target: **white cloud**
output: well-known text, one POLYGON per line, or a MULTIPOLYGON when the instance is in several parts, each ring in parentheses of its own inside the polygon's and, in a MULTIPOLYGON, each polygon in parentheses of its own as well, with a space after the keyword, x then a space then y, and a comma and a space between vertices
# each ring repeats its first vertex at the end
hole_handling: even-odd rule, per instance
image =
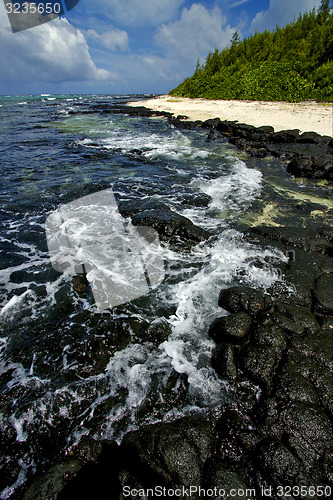
POLYGON ((95 8, 98 8, 97 4, 104 5, 106 9, 105 12, 109 17, 126 26, 138 24, 145 25, 157 26, 163 22, 167 22, 177 15, 178 10, 185 0, 96 0, 95 4, 95 8))
POLYGON ((164 48, 169 56, 186 63, 193 65, 198 57, 207 56, 208 52, 217 48, 220 50, 226 47, 230 40, 236 28, 231 28, 230 25, 226 25, 226 19, 222 14, 221 10, 216 6, 212 11, 207 9, 200 3, 191 5, 190 9, 184 8, 181 15, 181 18, 177 21, 162 25, 158 30, 155 39, 158 44, 164 48))
POLYGON ((128 43, 129 41, 127 32, 123 30, 117 29, 112 29, 108 30, 101 34, 99 34, 93 29, 89 29, 86 33, 87 38, 91 38, 99 42, 104 48, 112 50, 116 50, 117 48, 124 51, 128 49, 128 43))
POLYGON ((12 33, 7 16, 4 9, 0 9, 0 62, 1 72, 0 83, 4 84, 24 82, 42 82, 57 83, 73 81, 84 81, 107 80, 113 76, 106 70, 97 68, 90 56, 87 43, 82 33, 63 19, 58 19, 42 25, 17 33, 12 33))
POLYGON ((269 10, 265 11, 259 11, 251 23, 250 30, 252 32, 256 31, 261 32, 265 30, 271 30, 275 29, 276 25, 283 27, 295 17, 297 18, 300 12, 311 11, 314 7, 318 8, 322 0, 270 0, 269 10))

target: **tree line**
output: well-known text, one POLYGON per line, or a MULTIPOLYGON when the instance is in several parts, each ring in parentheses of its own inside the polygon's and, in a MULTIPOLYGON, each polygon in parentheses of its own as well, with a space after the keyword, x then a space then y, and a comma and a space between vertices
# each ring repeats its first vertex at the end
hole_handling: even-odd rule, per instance
POLYGON ((267 31, 255 34, 241 41, 238 32, 234 33, 229 46, 221 51, 216 50, 209 53, 203 66, 198 61, 194 74, 168 93, 175 96, 215 99, 235 99, 298 102, 304 100, 314 100, 328 102, 333 101, 333 14, 328 0, 322 0, 320 8, 299 15, 298 19, 281 28, 277 26, 273 32, 267 31))

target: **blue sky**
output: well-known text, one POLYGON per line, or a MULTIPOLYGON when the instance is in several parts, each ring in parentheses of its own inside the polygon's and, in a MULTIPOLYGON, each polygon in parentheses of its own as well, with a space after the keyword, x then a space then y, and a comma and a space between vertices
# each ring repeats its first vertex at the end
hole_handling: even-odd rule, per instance
POLYGON ((236 29, 242 38, 265 29, 274 29, 277 24, 283 26, 300 13, 319 7, 321 0, 208 0, 204 1, 174 0, 81 0, 67 15, 67 19, 56 19, 48 23, 17 33, 12 33, 3 2, 0 3, 0 94, 4 95, 40 93, 166 93, 193 73, 198 57, 202 63, 210 50, 226 48, 233 34, 236 29))

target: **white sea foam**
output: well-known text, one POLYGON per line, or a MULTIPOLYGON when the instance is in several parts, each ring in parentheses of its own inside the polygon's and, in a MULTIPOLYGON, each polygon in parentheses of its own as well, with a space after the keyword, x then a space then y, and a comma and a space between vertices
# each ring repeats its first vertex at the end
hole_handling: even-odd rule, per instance
MULTIPOLYGON (((152 160, 162 157, 177 160, 184 158, 192 159, 205 158, 210 155, 209 151, 197 148, 192 145, 190 139, 177 130, 173 130, 170 136, 161 136, 150 132, 138 131, 130 135, 124 134, 121 129, 117 128, 113 130, 110 130, 109 137, 100 140, 100 147, 107 149, 121 149, 125 154, 134 150, 140 150, 143 157, 152 160)), ((89 139, 83 139, 78 143, 87 147, 91 147, 92 141, 89 139)), ((96 148, 95 141, 92 147, 96 148)))
POLYGON ((5 488, 0 494, 0 500, 6 500, 11 498, 16 489, 23 485, 27 479, 27 475, 29 468, 32 473, 35 468, 35 464, 33 460, 29 456, 25 455, 23 458, 18 460, 18 464, 20 468, 18 476, 14 484, 5 488))
POLYGON ((260 194, 262 175, 259 170, 248 168, 245 163, 241 160, 234 159, 231 171, 220 177, 208 180, 200 179, 195 179, 191 185, 199 188, 202 192, 211 196, 212 200, 210 207, 215 208, 221 211, 239 211, 249 207, 255 198, 260 194))
MULTIPOLYGON (((264 249, 246 242, 241 234, 228 226, 231 217, 246 209, 261 192, 262 174, 257 170, 248 168, 243 161, 228 157, 219 165, 215 163, 209 171, 206 163, 212 155, 208 150, 195 146, 185 134, 173 129, 161 135, 133 127, 130 132, 112 124, 88 122, 85 116, 83 128, 90 128, 91 134, 79 142, 83 147, 117 149, 125 153, 138 149, 142 151, 142 156, 150 160, 164 159, 167 165, 165 169, 172 177, 173 186, 167 194, 155 193, 154 198, 167 204, 202 227, 216 230, 213 238, 194 247, 190 253, 175 252, 164 243, 160 250, 167 268, 166 279, 146 299, 145 305, 129 304, 118 310, 104 311, 105 315, 119 322, 135 318, 148 326, 154 321, 165 321, 171 328, 171 335, 157 347, 152 342, 138 341, 134 335, 130 344, 110 357, 104 369, 96 374, 90 369, 83 376, 85 361, 75 350, 80 343, 76 337, 75 321, 81 322, 86 334, 89 327, 84 324, 85 318, 101 319, 95 305, 86 298, 79 297, 73 289, 71 275, 57 275, 42 284, 35 280, 33 272, 52 268, 49 256, 32 245, 16 241, 21 229, 20 222, 12 222, 6 229, 7 237, 6 244, 15 243, 17 252, 24 262, 1 271, 0 277, 3 296, 0 317, 5 324, 23 315, 29 321, 47 316, 57 305, 57 294, 67 285, 65 298, 72 307, 66 318, 55 328, 62 346, 52 359, 46 342, 44 350, 42 342, 26 361, 9 359, 8 337, 0 339, 0 373, 5 373, 7 389, 19 398, 21 391, 31 398, 28 408, 15 408, 10 417, 0 416, 0 426, 13 440, 31 447, 40 446, 31 439, 37 428, 42 432, 69 422, 70 432, 66 437, 69 446, 88 434, 100 438, 120 440, 125 433, 145 423, 170 420, 184 415, 223 407, 232 387, 216 375, 210 363, 214 342, 206 335, 211 321, 227 312, 218 307, 217 301, 220 289, 239 283, 266 290, 281 277, 271 263, 286 259, 281 253, 274 249, 264 249), (182 208, 181 199, 188 186, 191 193, 206 193, 213 199, 208 207, 182 208), (168 400, 168 385, 171 379, 176 382, 172 394, 177 395, 183 387, 185 396, 172 406, 168 400), (52 373, 38 376, 40 367, 49 365, 63 377, 64 383, 52 380, 52 373), (13 273, 23 273, 20 284, 11 280, 13 273), (35 288, 43 286, 43 293, 36 293, 35 288), (95 133, 98 138, 92 142, 95 133)), ((15 483, 0 492, 0 499, 8 498, 24 480, 29 467, 34 467, 31 458, 22 457, 22 467, 15 483)), ((148 180, 136 174, 134 188, 145 193, 148 180)), ((122 192, 120 184, 118 192, 125 197, 129 191, 127 183, 122 192)), ((84 230, 84 221, 78 230, 84 230)), ((67 107, 63 112, 75 108, 67 107)))
MULTIPOLYGON (((133 344, 111 357, 105 372, 105 380, 109 389, 106 393, 96 398, 90 408, 90 413, 84 419, 85 427, 97 408, 108 398, 117 398, 117 393, 121 388, 126 391, 127 397, 124 405, 115 405, 106 418, 97 436, 110 439, 119 439, 117 423, 126 417, 133 429, 140 422, 137 413, 152 389, 156 375, 158 375, 160 396, 163 401, 163 392, 172 371, 186 375, 191 402, 184 402, 183 407, 178 407, 178 414, 185 414, 189 411, 219 407, 228 393, 229 386, 217 377, 209 362, 215 344, 207 335, 209 324, 216 317, 227 313, 218 307, 217 299, 220 289, 233 283, 238 274, 242 274, 242 283, 256 287, 270 287, 278 278, 278 273, 266 260, 283 260, 284 256, 274 249, 262 250, 243 241, 241 234, 228 229, 208 250, 209 258, 201 270, 188 279, 172 285, 164 284, 159 293, 159 301, 172 302, 176 305, 176 312, 168 318, 172 331, 169 339, 161 344, 158 350, 152 349, 147 345, 133 344), (258 269, 253 262, 259 260, 264 264, 262 272, 258 274, 258 269)), ((154 422, 156 417, 152 414, 145 422, 154 422)), ((163 418, 167 419, 171 415, 167 411, 163 418)))

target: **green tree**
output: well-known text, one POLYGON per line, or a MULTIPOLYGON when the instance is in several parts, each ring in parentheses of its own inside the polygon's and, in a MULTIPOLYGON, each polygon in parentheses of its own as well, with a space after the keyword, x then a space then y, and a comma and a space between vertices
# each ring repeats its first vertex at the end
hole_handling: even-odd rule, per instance
POLYGON ((239 35, 237 31, 235 31, 232 36, 231 41, 230 39, 231 44, 231 48, 234 48, 238 46, 241 41, 239 35))
POLYGON ((321 0, 321 4, 318 10, 319 14, 320 13, 328 12, 330 8, 329 4, 330 2, 330 0, 321 0))
POLYGON ((242 42, 236 30, 233 34, 230 45, 220 52, 216 50, 209 53, 203 66, 198 63, 193 77, 188 78, 170 93, 190 97, 202 97, 218 99, 250 99, 298 101, 305 99, 313 99, 331 101, 333 97, 333 78, 332 74, 333 54, 333 14, 329 6, 329 0, 322 0, 320 9, 300 14, 298 18, 283 28, 277 26, 273 32, 256 33, 242 42))

